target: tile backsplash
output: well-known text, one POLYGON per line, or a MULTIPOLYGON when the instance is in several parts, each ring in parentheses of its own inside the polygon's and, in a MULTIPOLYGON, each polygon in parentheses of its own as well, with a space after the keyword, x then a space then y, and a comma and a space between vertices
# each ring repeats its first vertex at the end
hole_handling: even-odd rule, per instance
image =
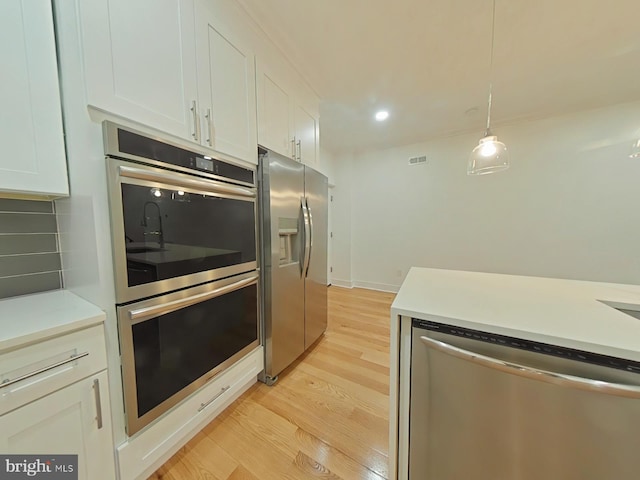
POLYGON ((62 288, 61 260, 58 245, 56 216, 53 201, 37 201, 0 198, 0 298, 3 298, 44 291, 62 288))

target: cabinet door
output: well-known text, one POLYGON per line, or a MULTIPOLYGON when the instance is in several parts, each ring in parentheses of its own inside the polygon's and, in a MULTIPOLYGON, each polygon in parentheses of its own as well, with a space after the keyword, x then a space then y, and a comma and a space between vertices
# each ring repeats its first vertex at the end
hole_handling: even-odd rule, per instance
POLYGON ((202 134, 203 143, 221 152, 257 164, 257 141, 254 55, 249 47, 215 16, 210 2, 199 1, 196 5, 196 41, 198 64, 198 89, 203 121, 202 134))
POLYGON ((103 372, 78 382, 6 414, 0 417, 0 452, 11 454, 38 454, 45 455, 78 454, 78 478, 82 480, 105 479, 115 478, 114 452, 111 429, 107 372, 103 372), (98 425, 101 418, 102 426, 98 425))
POLYGON ((263 62, 257 61, 256 81, 258 122, 258 143, 267 148, 289 157, 294 157, 295 151, 293 140, 294 134, 292 133, 293 127, 292 111, 293 99, 289 86, 263 62))
POLYGON ((50 0, 3 0, 0 4, 0 61, 2 67, 2 87, 0 91, 0 103, 2 110, 0 117, 0 143, 4 152, 0 156, 0 190, 16 193, 38 193, 55 196, 68 195, 68 187, 59 91, 55 42, 51 4, 50 0))
POLYGON ((317 167, 318 147, 318 120, 316 116, 301 104, 296 103, 294 112, 296 145, 296 152, 297 160, 311 167, 317 167))
POLYGON ((299 79, 296 86, 296 92, 294 104, 294 129, 296 140, 296 159, 301 162, 316 169, 319 158, 319 99, 309 86, 299 79))
POLYGON ((191 109, 197 99, 193 0, 79 0, 88 104, 97 108, 184 138, 197 140, 197 119, 191 109))

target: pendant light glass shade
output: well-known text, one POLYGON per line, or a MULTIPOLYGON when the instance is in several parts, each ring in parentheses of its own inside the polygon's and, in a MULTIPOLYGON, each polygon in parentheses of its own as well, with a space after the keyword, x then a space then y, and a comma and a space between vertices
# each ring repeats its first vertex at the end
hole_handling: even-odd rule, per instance
POLYGON ((633 145, 631 151, 629 155, 630 158, 640 158, 640 139, 638 139, 633 145))
POLYGON ((497 140, 497 136, 488 135, 479 140, 479 144, 473 149, 469 159, 467 171, 468 175, 480 175, 493 173, 509 168, 509 157, 505 144, 497 140))
POLYGON ((490 76, 488 100, 487 111, 487 121, 485 135, 471 153, 468 164, 467 175, 481 175, 493 173, 507 169, 509 166, 509 156, 505 144, 498 141, 496 136, 492 135, 490 130, 491 120, 492 98, 493 55, 495 36, 495 18, 496 2, 493 0, 492 25, 491 45, 490 54, 490 76))

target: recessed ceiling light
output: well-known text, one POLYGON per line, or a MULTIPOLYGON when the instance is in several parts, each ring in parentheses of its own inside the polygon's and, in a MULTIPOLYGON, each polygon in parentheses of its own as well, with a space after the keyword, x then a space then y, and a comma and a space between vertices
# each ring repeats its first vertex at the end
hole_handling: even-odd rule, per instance
POLYGON ((375 115, 375 119, 378 121, 383 121, 387 119, 389 115, 389 112, 387 111, 381 110, 383 111, 378 111, 375 115))

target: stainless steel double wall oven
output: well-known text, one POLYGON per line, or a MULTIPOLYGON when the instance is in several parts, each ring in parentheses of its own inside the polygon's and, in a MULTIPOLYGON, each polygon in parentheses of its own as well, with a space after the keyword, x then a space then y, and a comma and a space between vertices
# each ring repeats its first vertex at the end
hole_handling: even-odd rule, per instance
POLYGON ((118 321, 128 435, 132 435, 226 368, 258 346, 258 306, 256 170, 213 158, 194 149, 105 122, 104 129, 107 160, 118 321))

